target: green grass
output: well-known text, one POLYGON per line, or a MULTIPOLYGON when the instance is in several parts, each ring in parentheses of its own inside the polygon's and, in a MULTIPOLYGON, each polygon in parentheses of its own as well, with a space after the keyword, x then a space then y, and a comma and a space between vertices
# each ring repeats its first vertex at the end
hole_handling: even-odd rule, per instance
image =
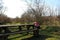
MULTIPOLYGON (((60 28, 56 27, 51 27, 45 26, 41 26, 40 35, 43 35, 52 36, 45 39, 46 40, 59 40, 60 38, 60 33, 59 35, 54 33, 56 30, 59 31, 60 31, 60 28)), ((32 37, 33 36, 31 31, 30 34, 26 35, 26 33, 20 34, 10 35, 8 38, 8 39, 13 40, 20 40, 32 37)), ((16 29, 11 29, 14 30, 18 30, 16 29)), ((27 28, 22 28, 25 29, 27 28)), ((37 39, 39 40, 39 38, 37 39)), ((58 32, 57 31, 57 33, 58 33, 58 32)), ((34 37, 34 39, 35 39, 35 38, 34 37)))
POLYGON ((48 38, 45 40, 60 40, 60 39, 56 38, 48 38))
POLYGON ((15 34, 17 35, 10 35, 8 39, 13 40, 19 40, 27 38, 34 36, 32 35, 28 34, 30 35, 26 35, 22 34, 24 35, 20 34, 15 34))

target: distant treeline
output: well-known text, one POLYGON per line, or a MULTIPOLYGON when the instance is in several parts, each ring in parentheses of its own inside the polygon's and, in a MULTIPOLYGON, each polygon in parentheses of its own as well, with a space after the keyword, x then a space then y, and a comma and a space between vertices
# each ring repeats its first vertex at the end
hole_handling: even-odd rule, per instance
POLYGON ((34 17, 28 16, 31 14, 28 15, 27 13, 26 16, 22 16, 21 18, 18 17, 14 18, 10 18, 4 14, 0 14, 0 24, 4 24, 11 23, 33 23, 35 21, 39 21, 40 24, 49 25, 59 25, 60 23, 60 16, 43 16, 39 18, 35 19, 34 17), (38 19, 40 20, 37 20, 38 19))

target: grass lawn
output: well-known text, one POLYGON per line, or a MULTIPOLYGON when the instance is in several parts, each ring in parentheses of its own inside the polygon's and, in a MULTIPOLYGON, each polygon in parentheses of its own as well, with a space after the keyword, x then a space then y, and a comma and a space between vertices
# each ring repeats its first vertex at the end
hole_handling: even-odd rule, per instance
POLYGON ((40 31, 41 33, 39 34, 42 34, 38 37, 33 37, 33 35, 31 34, 25 35, 27 34, 20 34, 10 35, 8 39, 13 40, 20 40, 24 39, 25 40, 30 40, 28 39, 33 40, 60 40, 60 35, 56 35, 46 32, 45 33, 40 31))
POLYGON ((10 40, 22 40, 23 39, 32 37, 33 35, 28 34, 28 35, 17 34, 15 35, 11 35, 7 38, 10 40))
MULTIPOLYGON (((39 37, 35 37, 31 34, 33 33, 31 33, 27 35, 25 34, 27 33, 19 34, 11 35, 7 38, 10 40, 60 40, 60 33, 59 35, 55 33, 54 33, 56 28, 57 29, 59 28, 49 27, 42 27, 42 30, 40 30, 40 36, 39 37), (52 34, 52 32, 53 32, 53 33, 52 34)), ((58 30, 59 32, 60 30, 60 29, 58 30)))

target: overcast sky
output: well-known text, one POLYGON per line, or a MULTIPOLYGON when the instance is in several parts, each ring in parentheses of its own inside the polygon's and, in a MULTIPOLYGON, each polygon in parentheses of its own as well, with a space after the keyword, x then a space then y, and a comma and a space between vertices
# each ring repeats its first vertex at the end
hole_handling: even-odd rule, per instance
POLYGON ((20 16, 23 14, 21 13, 25 13, 23 12, 27 10, 27 6, 26 3, 20 0, 4 0, 3 3, 4 1, 4 6, 8 7, 7 8, 7 11, 4 13, 9 17, 15 18, 17 16, 21 17, 20 16))
MULTIPOLYGON (((24 12, 25 11, 27 10, 27 6, 25 2, 21 0, 4 0, 3 3, 4 1, 4 6, 8 7, 7 8, 7 11, 4 13, 8 16, 14 18, 17 16, 19 16, 20 17, 24 12)), ((45 0, 46 4, 47 4, 53 7, 60 7, 60 0, 45 0)))

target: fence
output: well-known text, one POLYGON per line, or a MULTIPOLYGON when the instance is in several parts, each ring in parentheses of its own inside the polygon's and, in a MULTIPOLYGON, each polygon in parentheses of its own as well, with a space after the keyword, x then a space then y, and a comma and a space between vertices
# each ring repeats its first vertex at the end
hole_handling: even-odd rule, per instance
POLYGON ((28 35, 30 33, 28 32, 33 32, 34 37, 35 36, 38 36, 39 34, 39 29, 33 26, 35 25, 32 24, 22 24, 18 25, 0 25, 0 40, 8 40, 8 36, 14 34, 21 34, 27 32, 28 35), (19 30, 17 31, 12 32, 12 31, 8 29, 12 27, 15 28, 13 27, 18 27, 19 30), (26 30, 22 30, 25 26, 26 28, 26 30), (29 28, 33 27, 32 28, 32 29, 29 28), (4 30, 4 32, 1 31, 4 30), (23 27, 23 28, 22 29, 22 27, 23 27))

